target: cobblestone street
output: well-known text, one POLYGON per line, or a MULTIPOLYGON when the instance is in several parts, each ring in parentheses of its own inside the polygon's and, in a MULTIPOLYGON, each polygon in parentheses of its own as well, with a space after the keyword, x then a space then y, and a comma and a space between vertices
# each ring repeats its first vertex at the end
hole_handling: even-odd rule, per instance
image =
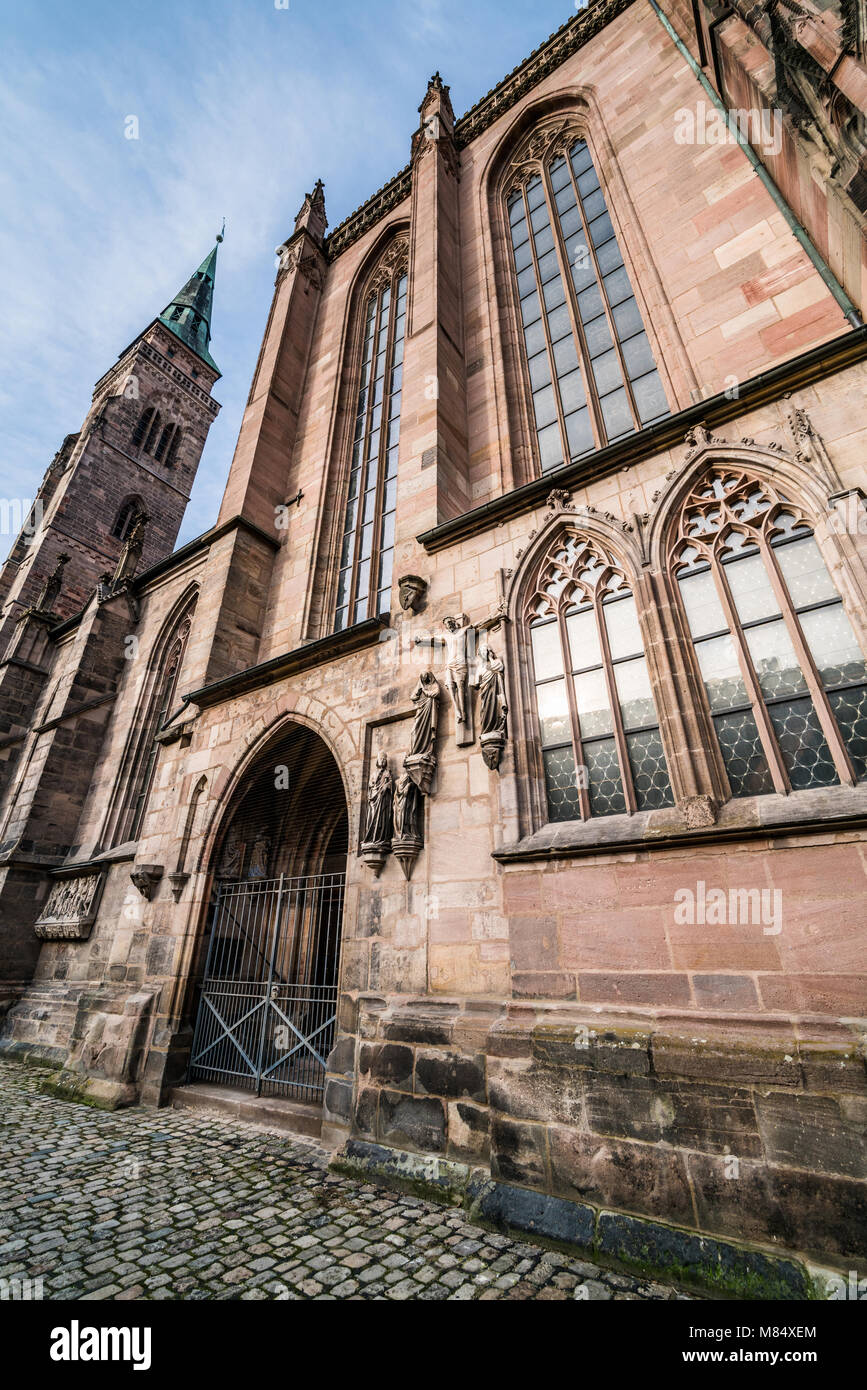
POLYGON ((108 1113, 41 1094, 39 1087, 53 1073, 0 1061, 2 1227, 0 1237, 0 1287, 8 1298, 16 1280, 41 1280, 45 1299, 379 1299, 468 1300, 667 1299, 685 1296, 672 1289, 617 1275, 576 1259, 486 1231, 469 1223, 460 1211, 328 1173, 325 1153, 314 1144, 275 1135, 243 1123, 184 1110, 132 1110, 108 1113))

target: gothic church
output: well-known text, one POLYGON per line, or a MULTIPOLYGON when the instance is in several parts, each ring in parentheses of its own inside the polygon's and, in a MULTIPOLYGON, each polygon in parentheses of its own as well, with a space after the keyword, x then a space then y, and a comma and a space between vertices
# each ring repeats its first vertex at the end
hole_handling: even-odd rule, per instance
POLYGON ((199 539, 173 549, 217 402, 211 345, 218 247, 98 382, 80 432, 66 436, 0 576, 0 1054, 55 1064, 68 1091, 105 1106, 215 1103, 320 1137, 343 1170, 426 1185, 491 1222, 662 1268, 675 1240, 681 1265, 716 1263, 745 1288, 784 1253, 790 1280, 804 1258, 844 1268, 867 1253, 865 896, 867 801, 867 518, 864 495, 867 244, 867 33, 858 1, 592 0, 458 120, 438 73, 407 123, 407 167, 331 231, 321 183, 306 196, 280 256, 272 303, 219 516, 199 539))

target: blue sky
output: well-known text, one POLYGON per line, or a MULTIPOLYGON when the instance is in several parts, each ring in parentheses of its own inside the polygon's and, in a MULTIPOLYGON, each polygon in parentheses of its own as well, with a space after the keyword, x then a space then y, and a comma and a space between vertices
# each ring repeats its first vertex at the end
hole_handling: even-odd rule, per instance
MULTIPOLYGON (((214 393, 224 406, 208 440, 178 543, 206 530, 216 516, 269 306, 275 271, 274 249, 289 233, 305 192, 321 176, 332 228, 405 164, 427 78, 438 68, 450 86, 456 114, 461 114, 575 12, 574 0, 290 0, 186 0, 48 0, 16 8, 7 0, 0 10, 0 303, 0 441, 4 497, 30 499, 64 435, 80 428, 94 384, 132 338, 158 314, 210 248, 224 215, 228 227, 218 266, 211 350, 223 373, 214 393), (124 138, 128 116, 138 117, 139 140, 124 138)), ((3 557, 13 538, 0 535, 3 557)))

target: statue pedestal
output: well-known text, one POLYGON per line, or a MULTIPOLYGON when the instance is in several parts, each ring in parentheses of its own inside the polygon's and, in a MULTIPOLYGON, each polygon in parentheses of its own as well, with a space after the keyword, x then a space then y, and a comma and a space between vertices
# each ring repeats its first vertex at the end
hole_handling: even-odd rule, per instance
POLYGON ((400 864, 403 873, 406 880, 410 879, 414 864, 423 846, 423 840, 418 836, 406 836, 392 840, 391 850, 400 864))
POLYGON ((480 740, 482 755, 487 766, 492 770, 498 771, 506 739, 505 733, 497 731, 492 733, 482 734, 480 740))
POLYGON ((378 877, 384 865, 392 844, 387 842, 367 842, 362 844, 360 855, 364 863, 374 870, 374 874, 378 877))
POLYGON ((407 773, 424 796, 429 794, 436 765, 436 758, 429 754, 407 754, 404 759, 404 767, 407 773))

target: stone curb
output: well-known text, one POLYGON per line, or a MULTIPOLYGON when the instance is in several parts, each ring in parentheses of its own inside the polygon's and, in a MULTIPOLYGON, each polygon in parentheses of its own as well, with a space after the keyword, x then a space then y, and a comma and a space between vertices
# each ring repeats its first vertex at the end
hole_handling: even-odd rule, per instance
POLYGON ((471 1220, 501 1231, 533 1237, 649 1278, 660 1278, 720 1296, 759 1301, 802 1301, 819 1297, 807 1267, 798 1260, 776 1256, 759 1249, 617 1211, 610 1211, 489 1179, 487 1170, 350 1139, 329 1163, 333 1170, 354 1177, 400 1187, 417 1195, 465 1208, 471 1220))

